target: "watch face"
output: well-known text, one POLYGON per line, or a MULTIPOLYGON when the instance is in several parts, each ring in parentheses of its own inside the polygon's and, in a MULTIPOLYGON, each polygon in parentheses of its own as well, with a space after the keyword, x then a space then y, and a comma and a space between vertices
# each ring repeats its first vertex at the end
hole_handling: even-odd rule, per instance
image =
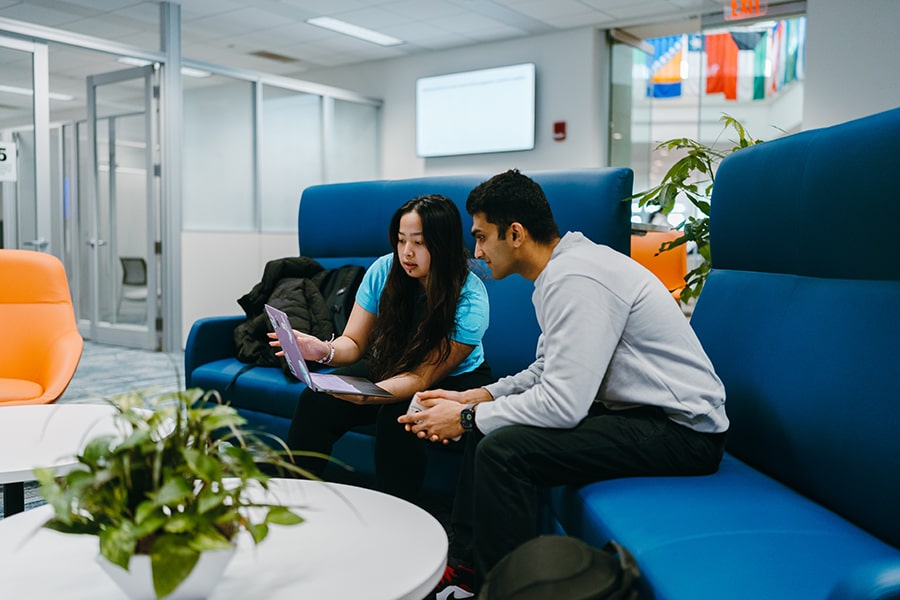
POLYGON ((465 431, 470 431, 474 429, 475 425, 475 412, 471 406, 468 406, 462 410, 460 417, 460 423, 462 427, 465 431))

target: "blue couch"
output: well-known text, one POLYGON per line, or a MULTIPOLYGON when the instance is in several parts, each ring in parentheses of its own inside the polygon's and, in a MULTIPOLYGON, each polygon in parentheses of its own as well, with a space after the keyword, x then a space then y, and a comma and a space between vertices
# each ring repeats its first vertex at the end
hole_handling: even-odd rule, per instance
MULTIPOLYGON (((725 383, 732 426, 720 472, 706 477, 624 479, 546 490, 544 530, 575 535, 598 547, 614 538, 633 552, 642 570, 646 599, 900 599, 900 256, 892 229, 900 222, 900 203, 894 198, 895 140, 900 138, 900 109, 837 126, 798 134, 738 152, 723 162, 717 174, 711 224, 713 271, 693 313, 692 324, 725 383)), ((385 229, 390 212, 405 199, 426 192, 442 192, 460 202, 481 177, 442 178, 320 186, 305 191, 300 208, 300 251, 332 267, 347 262, 366 264, 385 250, 385 229), (342 217, 346 235, 336 236, 327 224, 342 217)), ((594 239, 625 251, 628 247, 627 204, 617 202, 631 191, 631 172, 615 169, 534 174, 548 193, 562 229, 581 229, 594 239)), ((492 302, 491 325, 486 338, 487 354, 497 375, 513 372, 531 361, 537 330, 530 301, 530 283, 516 276, 487 284, 492 302)), ((186 351, 187 385, 222 389, 239 366, 234 359, 231 331, 240 317, 200 320, 192 330, 186 351)), ((300 388, 277 371, 253 369, 226 396, 255 424, 283 436, 300 388)), ((358 431, 344 438, 335 455, 371 473, 371 438, 358 431)), ((436 447, 429 468, 430 485, 452 490, 452 456, 436 447)))
MULTIPOLYGON (((377 257, 390 251, 387 229, 392 213, 407 200, 423 194, 440 193, 458 203, 466 233, 472 222, 464 209, 469 191, 488 176, 451 176, 390 181, 373 181, 315 186, 303 190, 298 213, 299 255, 313 258, 329 269, 346 264, 370 265, 377 257)), ((236 359, 232 332, 243 316, 203 318, 192 326, 185 349, 186 386, 217 391, 248 420, 249 426, 285 439, 298 397, 305 386, 276 369, 257 367, 239 375, 231 389, 225 390, 243 365, 236 359)), ((632 171, 623 167, 530 173, 544 188, 562 230, 580 230, 595 241, 627 253, 630 245, 630 206, 620 201, 632 193, 632 171)), ((486 355, 496 377, 517 372, 532 362, 539 332, 531 301, 532 283, 516 275, 500 281, 486 280, 491 302, 490 325, 484 340, 486 355)), ((334 456, 355 468, 355 477, 370 481, 374 474, 372 430, 362 428, 345 435, 333 450, 334 456)), ((431 446, 425 485, 426 490, 447 495, 454 489, 460 454, 455 447, 431 446)), ((465 235, 471 253, 475 248, 470 236, 465 235)))
POLYGON ((644 574, 647 597, 659 599, 900 599, 900 290, 900 256, 895 229, 900 221, 900 202, 896 199, 897 141, 900 137, 900 109, 832 127, 804 132, 737 152, 721 163, 712 197, 711 236, 713 270, 692 315, 692 324, 724 382, 731 425, 725 458, 718 473, 707 477, 626 479, 550 491, 547 525, 599 545, 612 537, 631 549, 644 574))

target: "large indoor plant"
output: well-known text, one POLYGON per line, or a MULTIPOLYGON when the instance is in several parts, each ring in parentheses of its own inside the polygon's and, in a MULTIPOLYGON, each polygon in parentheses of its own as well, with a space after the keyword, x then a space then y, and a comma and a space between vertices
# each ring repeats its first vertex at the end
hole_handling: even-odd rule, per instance
POLYGON ((54 510, 54 515, 44 526, 62 532, 98 536, 101 557, 127 570, 134 555, 149 555, 155 596, 162 598, 172 593, 191 573, 203 552, 233 548, 237 534, 246 530, 257 544, 267 536, 270 524, 291 525, 303 520, 292 508, 259 500, 261 487, 265 491, 269 477, 260 465, 300 475, 306 474, 290 462, 288 453, 241 429, 246 422, 233 408, 214 401, 218 397, 195 389, 159 395, 148 404, 142 393, 126 394, 110 401, 116 408, 117 434, 100 436, 88 441, 82 453, 77 456, 79 467, 59 478, 50 470, 35 470, 42 494, 54 510))
POLYGON ((629 197, 629 201, 637 200, 640 207, 656 206, 661 214, 667 215, 674 209, 677 198, 684 197, 699 210, 700 216, 691 216, 675 227, 682 232, 679 237, 660 246, 660 253, 693 241, 701 260, 684 278, 686 283, 680 295, 682 301, 687 302, 699 296, 710 270, 709 222, 710 202, 715 181, 715 173, 721 160, 733 152, 763 142, 749 136, 744 126, 733 117, 724 113, 720 120, 724 123, 722 134, 731 128, 737 135, 737 140, 731 140, 731 146, 722 149, 687 138, 674 138, 660 143, 654 150, 685 152, 684 156, 674 163, 656 186, 629 197))

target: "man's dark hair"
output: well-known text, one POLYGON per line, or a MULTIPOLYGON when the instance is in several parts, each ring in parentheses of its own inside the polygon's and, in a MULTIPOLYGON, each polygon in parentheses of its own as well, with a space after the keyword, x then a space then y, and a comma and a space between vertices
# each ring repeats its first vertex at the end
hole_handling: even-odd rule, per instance
POLYGON ((553 217, 550 206, 542 189, 536 182, 521 173, 515 168, 495 176, 477 186, 469 194, 465 208, 469 214, 483 213, 487 222, 497 226, 499 239, 504 239, 508 228, 514 222, 518 222, 528 230, 529 234, 537 243, 548 244, 560 237, 558 226, 553 217))

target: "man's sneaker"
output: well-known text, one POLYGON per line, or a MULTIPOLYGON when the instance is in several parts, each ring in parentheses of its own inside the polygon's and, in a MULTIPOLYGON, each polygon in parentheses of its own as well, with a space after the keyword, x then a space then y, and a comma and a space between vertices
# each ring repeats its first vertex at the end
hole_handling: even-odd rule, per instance
POLYGON ((464 600, 475 596, 474 590, 475 578, 473 569, 467 564, 452 558, 450 558, 441 579, 432 592, 424 600, 464 600))

